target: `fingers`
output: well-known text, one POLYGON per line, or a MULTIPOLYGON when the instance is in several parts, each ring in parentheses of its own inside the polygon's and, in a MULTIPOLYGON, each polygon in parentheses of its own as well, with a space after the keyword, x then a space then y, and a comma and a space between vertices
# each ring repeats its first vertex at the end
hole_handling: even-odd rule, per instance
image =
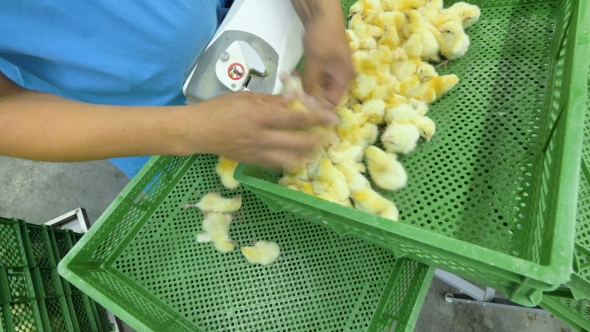
POLYGON ((307 112, 298 111, 283 107, 282 109, 278 109, 273 112, 267 112, 266 116, 265 123, 269 128, 292 130, 297 130, 299 131, 308 129, 319 126, 325 126, 337 124, 339 123, 339 118, 331 112, 323 109, 318 109, 307 112))
POLYGON ((314 134, 286 131, 269 131, 261 135, 260 150, 255 162, 271 167, 288 167, 299 166, 311 157, 324 140, 321 136, 314 134))

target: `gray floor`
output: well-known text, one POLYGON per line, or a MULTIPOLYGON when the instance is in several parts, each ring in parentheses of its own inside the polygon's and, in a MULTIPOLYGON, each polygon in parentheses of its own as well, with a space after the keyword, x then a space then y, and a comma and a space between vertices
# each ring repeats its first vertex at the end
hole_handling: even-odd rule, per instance
MULTIPOLYGON (((41 223, 80 207, 86 208, 90 221, 94 222, 108 206, 128 182, 127 177, 107 161, 99 161, 83 163, 43 163, 20 160, 0 156, 0 216, 15 216, 32 223, 41 223)), ((465 332, 474 331, 481 332, 569 332, 573 330, 552 315, 534 314, 518 311, 445 302, 444 293, 457 291, 440 281, 435 279, 430 288, 415 331, 420 332, 458 331, 465 332)))

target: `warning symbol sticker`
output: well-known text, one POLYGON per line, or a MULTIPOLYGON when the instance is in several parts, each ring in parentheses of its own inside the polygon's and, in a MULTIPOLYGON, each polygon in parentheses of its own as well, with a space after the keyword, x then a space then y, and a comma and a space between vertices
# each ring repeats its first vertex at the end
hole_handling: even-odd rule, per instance
POLYGON ((228 68, 228 76, 233 80, 239 80, 244 77, 245 70, 242 64, 238 63, 232 63, 228 68))

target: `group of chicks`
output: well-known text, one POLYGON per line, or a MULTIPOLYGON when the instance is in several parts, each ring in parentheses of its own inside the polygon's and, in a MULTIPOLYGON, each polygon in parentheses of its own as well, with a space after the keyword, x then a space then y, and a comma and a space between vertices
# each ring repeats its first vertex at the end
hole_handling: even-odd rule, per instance
MULTIPOLYGON (((368 172, 372 181, 377 187, 389 191, 396 191, 406 186, 408 177, 397 156, 407 154, 415 149, 420 138, 430 141, 435 132, 435 123, 426 115, 430 104, 452 89, 460 81, 456 75, 439 76, 430 61, 441 61, 440 53, 446 58, 442 65, 459 58, 466 53, 470 43, 465 31, 480 18, 479 7, 461 2, 443 10, 442 0, 360 0, 350 8, 349 27, 346 32, 357 75, 349 90, 336 109, 341 121, 337 128, 317 128, 327 139, 327 143, 309 160, 298 166, 284 169, 279 185, 339 204, 397 221, 399 213, 394 203, 375 191, 364 173, 368 172), (380 132, 380 142, 384 149, 377 147, 380 132)), ((299 78, 282 75, 285 94, 297 97, 289 106, 294 109, 306 111, 305 98, 299 78)))
MULTIPOLYGON (((439 62, 441 54, 445 59, 440 65, 446 65, 466 54, 470 41, 465 31, 478 21, 481 12, 477 6, 459 2, 444 10, 442 0, 359 0, 350 8, 348 28, 346 34, 357 75, 346 95, 336 108, 341 123, 334 127, 318 127, 310 130, 325 137, 325 144, 318 149, 314 156, 300 165, 284 169, 279 185, 339 204, 396 221, 400 215, 394 203, 376 192, 365 175, 367 170, 374 185, 388 191, 396 191, 406 186, 408 178, 403 166, 398 160, 398 155, 406 155, 415 149, 420 138, 430 141, 435 132, 435 123, 426 115, 430 104, 452 89, 460 81, 456 75, 439 76, 430 61, 439 62), (380 141, 384 149, 377 147, 380 132, 380 141)), ((196 204, 186 204, 184 208, 197 207, 204 213, 203 232, 196 236, 199 243, 211 243, 220 253, 235 250, 236 244, 228 235, 233 213, 241 209, 242 197, 225 198, 216 193, 208 193, 196 204)), ((304 93, 300 78, 283 73, 280 77, 289 100, 289 107, 306 113, 314 100, 304 93)), ((250 263, 265 265, 273 263, 281 252, 276 242, 258 241, 254 245, 242 247, 241 251, 250 263)), ((232 177, 238 162, 220 156, 215 169, 225 187, 234 190, 241 184, 232 177)))
MULTIPOLYGON (((223 253, 229 252, 234 250, 237 244, 229 235, 230 226, 233 219, 233 213, 237 212, 241 207, 242 203, 242 196, 240 195, 230 198, 226 198, 215 192, 210 192, 201 198, 199 202, 195 204, 185 204, 183 208, 198 208, 203 214, 202 228, 203 232, 197 235, 197 241, 200 243, 212 243, 215 249, 223 253)), ((241 247, 241 251, 247 261, 253 264, 268 265, 273 263, 278 257, 280 253, 280 249, 277 243, 269 241, 258 241, 249 246, 241 247)), ((216 168, 216 172, 219 176, 223 185, 229 189, 237 189, 241 184, 233 178, 233 174, 238 164, 237 162, 220 156, 216 168)))

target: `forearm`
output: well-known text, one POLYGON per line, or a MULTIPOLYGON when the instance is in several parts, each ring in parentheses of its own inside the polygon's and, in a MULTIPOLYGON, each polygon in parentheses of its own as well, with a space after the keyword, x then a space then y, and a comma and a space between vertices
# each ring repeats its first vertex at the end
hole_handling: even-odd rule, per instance
POLYGON ((47 161, 82 161, 127 156, 162 154, 176 155, 188 153, 184 140, 185 134, 179 124, 185 124, 184 111, 181 107, 127 107, 87 104, 66 99, 58 96, 32 91, 21 91, 0 98, 0 154, 27 159, 47 161))
POLYGON ((290 0, 304 25, 308 24, 316 19, 321 19, 323 20, 328 19, 337 24, 344 26, 341 4, 339 0, 290 0))

